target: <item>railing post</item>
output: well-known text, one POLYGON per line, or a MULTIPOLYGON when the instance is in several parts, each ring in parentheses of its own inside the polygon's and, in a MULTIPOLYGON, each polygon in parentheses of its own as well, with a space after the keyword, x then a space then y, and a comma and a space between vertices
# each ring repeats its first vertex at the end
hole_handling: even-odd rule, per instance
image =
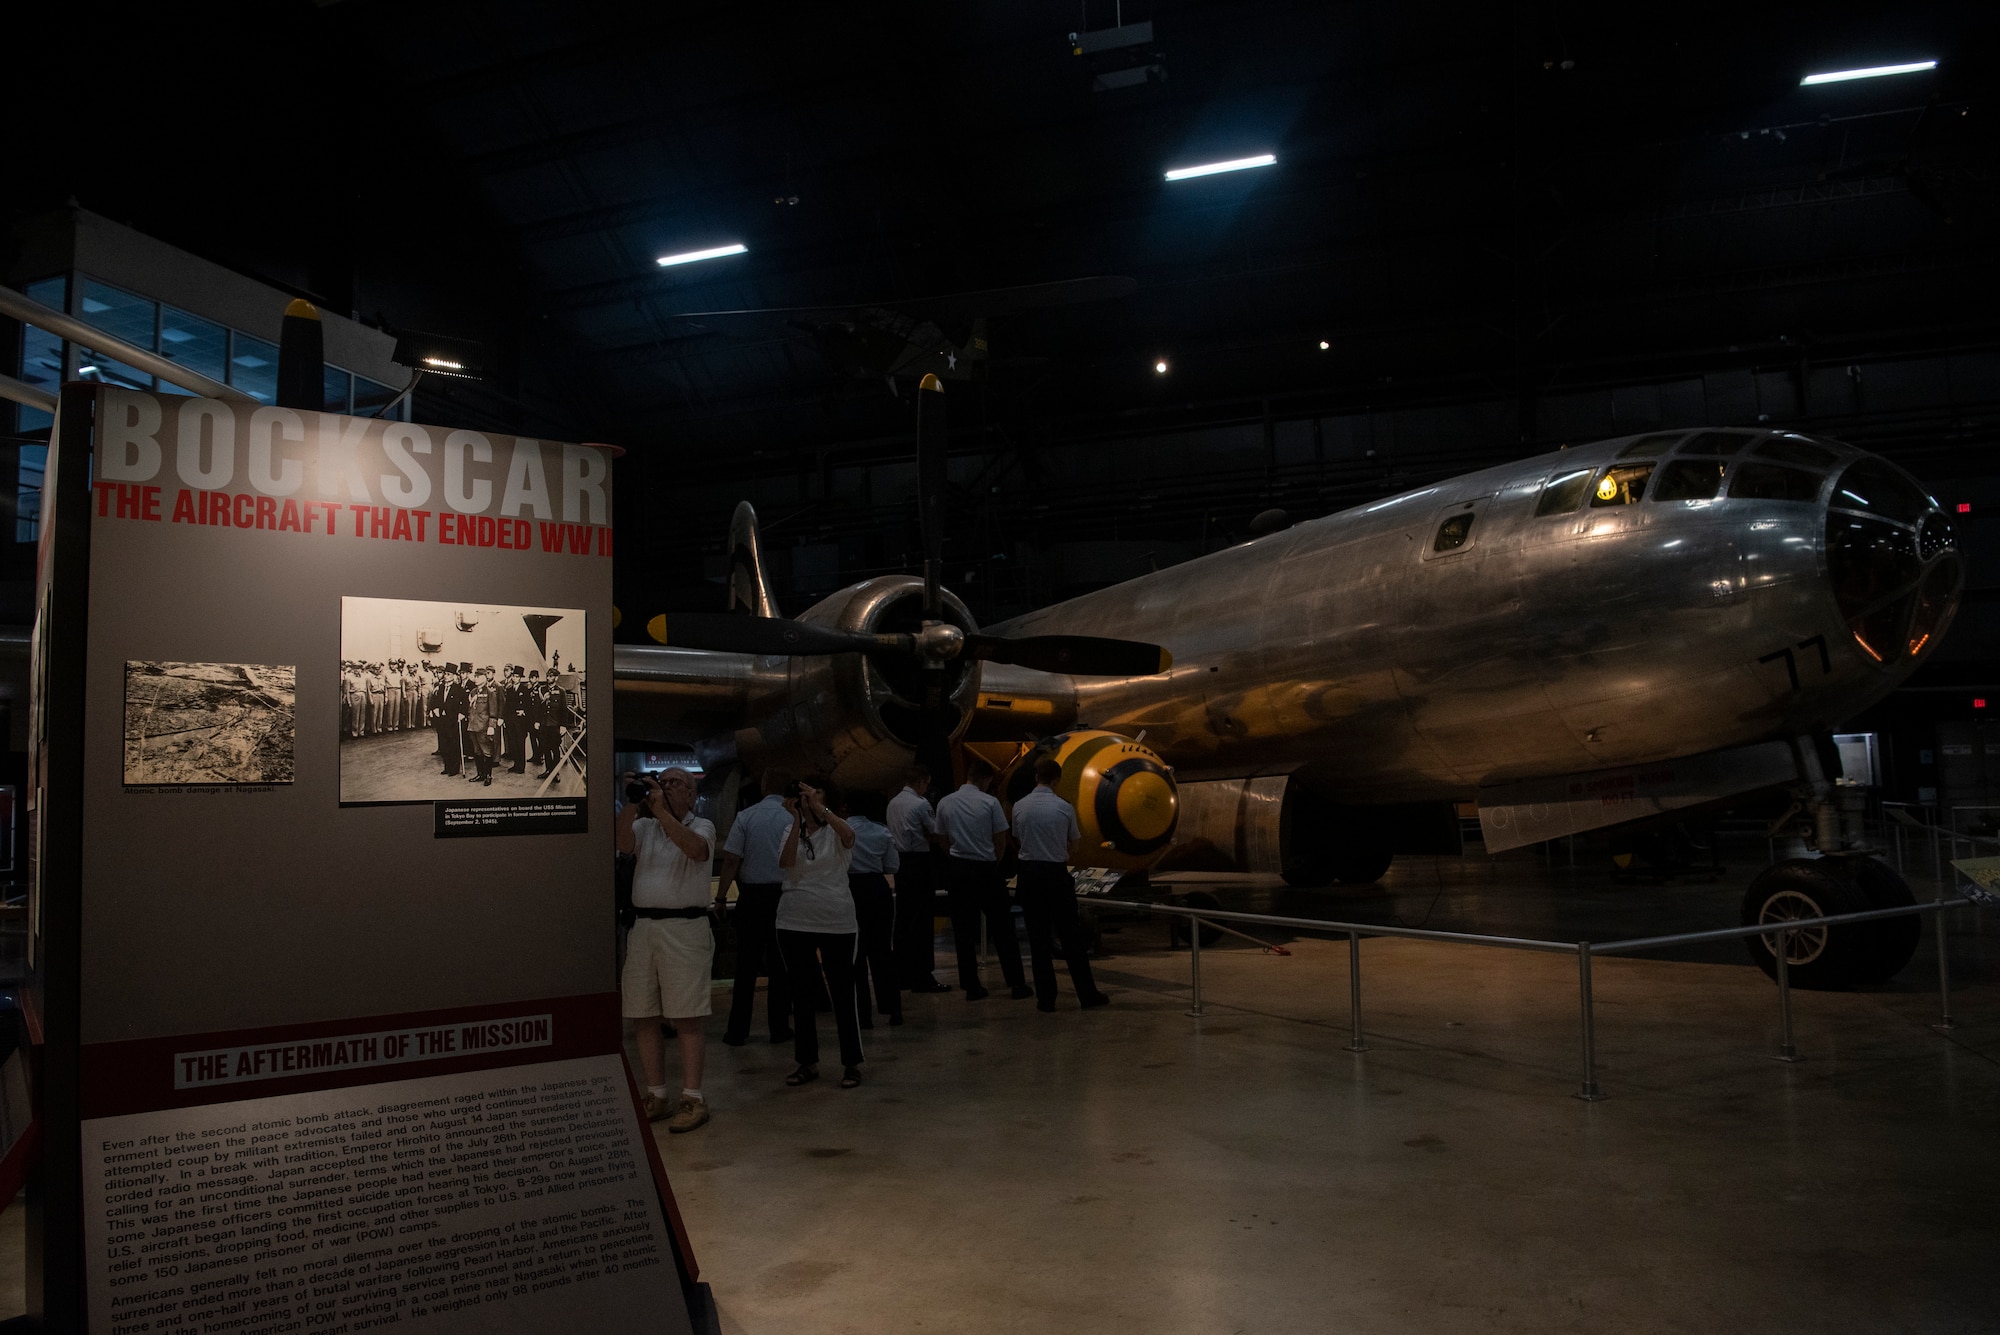
POLYGON ((1188 918, 1189 930, 1191 973, 1192 1007, 1188 1014, 1199 1018, 1204 1014, 1201 985, 1201 963, 1200 919, 1191 913, 1188 918))
POLYGON ((1776 937, 1777 982, 1780 1002, 1781 1038, 1777 1060, 1792 1063, 1801 1060, 1794 1043, 1789 994, 1789 978, 1788 959, 1792 928, 1778 930, 1776 937))
POLYGON ((1591 967, 1592 959, 1590 942, 1580 941, 1577 946, 1581 1008, 1581 1042, 1582 1074, 1580 1086, 1574 1097, 1586 1101, 1600 1101, 1606 1097, 1600 1090, 1595 1078, 1594 1023, 1591 967))
POLYGON ((1941 1019, 1933 1028, 1947 1032, 1955 1028, 1955 1023, 1951 1011, 1948 962, 1943 889, 1940 885, 1939 909, 1933 916, 1936 947, 1941 1019))
POLYGON ((1358 948, 1358 933, 1350 931, 1348 935, 1350 972, 1350 1004, 1351 1038, 1346 1050, 1358 1053, 1367 1051, 1363 1037, 1361 1011, 1360 959, 1358 948))

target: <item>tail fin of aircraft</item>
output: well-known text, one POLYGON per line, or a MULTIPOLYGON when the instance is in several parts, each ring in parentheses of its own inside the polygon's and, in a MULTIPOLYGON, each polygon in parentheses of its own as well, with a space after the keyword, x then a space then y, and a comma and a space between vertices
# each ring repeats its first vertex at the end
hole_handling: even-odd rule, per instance
POLYGON ((748 501, 740 502, 732 518, 729 534, 728 607, 730 611, 761 617, 779 617, 779 613, 767 574, 762 563, 755 510, 748 501))
POLYGON ((965 349, 967 361, 975 364, 988 362, 989 350, 986 317, 974 318, 965 349))

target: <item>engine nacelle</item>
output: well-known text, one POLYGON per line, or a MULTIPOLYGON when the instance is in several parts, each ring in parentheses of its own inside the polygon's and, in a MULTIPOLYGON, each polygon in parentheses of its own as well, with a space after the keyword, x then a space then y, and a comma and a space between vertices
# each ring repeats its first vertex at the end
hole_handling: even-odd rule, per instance
POLYGON ((1170 771, 1154 752, 1128 737, 1103 730, 1079 730, 1051 737, 1026 750, 1003 774, 999 789, 1008 806, 1035 788, 1034 766, 1043 757, 1055 758, 1064 771, 1054 790, 1076 808, 1082 833, 1081 864, 1129 870, 1148 868, 1173 841, 1178 817, 1177 787, 1170 771))
MULTIPOLYGON (((773 709, 736 737, 740 757, 753 772, 774 765, 800 772, 823 772, 845 789, 893 789, 905 779, 922 734, 922 707, 930 673, 940 673, 953 739, 965 730, 978 694, 978 663, 963 657, 934 670, 909 659, 842 654, 785 659, 781 688, 764 693, 773 709)), ((801 621, 873 633, 914 633, 922 627, 923 581, 910 576, 886 576, 865 581, 834 593, 799 616, 801 621)), ((943 594, 944 619, 970 633, 978 626, 963 603, 948 591, 943 594)))

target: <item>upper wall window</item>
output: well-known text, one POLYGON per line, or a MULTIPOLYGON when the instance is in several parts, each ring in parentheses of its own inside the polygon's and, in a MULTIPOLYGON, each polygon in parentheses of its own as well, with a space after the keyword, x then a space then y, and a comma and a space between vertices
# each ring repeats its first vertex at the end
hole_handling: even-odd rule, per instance
POLYGON ((229 332, 222 326, 167 306, 161 312, 159 353, 191 370, 216 381, 226 381, 227 340, 229 332))
POLYGON ((278 362, 278 349, 275 344, 240 333, 232 333, 229 361, 228 383, 265 403, 274 402, 276 397, 278 362))
MULTIPOLYGON (((33 325, 23 324, 21 359, 18 374, 22 381, 53 394, 59 390, 63 377, 63 343, 59 337, 33 325)), ((58 276, 25 284, 21 290, 32 300, 58 311, 65 310, 67 295, 67 276, 58 276)), ((23 405, 17 408, 17 429, 24 433, 46 429, 53 424, 52 414, 23 405)), ((39 476, 37 471, 36 489, 38 496, 39 476)))
MULTIPOLYGON (((353 379, 353 414, 357 416, 374 416, 399 395, 401 391, 357 375, 353 379)), ((410 404, 406 399, 395 415, 407 414, 410 404)))
MULTIPOLYGON (((85 277, 80 287, 80 317, 87 323, 124 342, 149 352, 158 350, 158 305, 146 298, 85 277)), ((82 379, 148 391, 155 387, 155 377, 104 352, 79 347, 77 375, 82 379)))

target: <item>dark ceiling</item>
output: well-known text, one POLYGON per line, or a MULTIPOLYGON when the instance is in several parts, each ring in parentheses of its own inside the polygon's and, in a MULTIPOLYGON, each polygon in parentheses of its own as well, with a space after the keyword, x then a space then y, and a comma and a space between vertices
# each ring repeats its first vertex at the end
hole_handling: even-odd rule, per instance
MULTIPOLYGON (((422 416, 626 445, 619 520, 664 561, 672 483, 826 467, 827 451, 907 453, 910 410, 881 380, 841 375, 785 320, 689 322, 685 311, 878 303, 1096 275, 1131 277, 1132 296, 991 315, 991 375, 954 399, 954 425, 996 449, 1387 407, 1475 401, 1511 404, 1502 438, 1425 446, 1456 465, 1469 449, 1522 453, 1561 437, 1536 408, 1551 393, 1682 375, 1900 354, 1949 356, 2000 349, 1995 5, 1198 3, 710 6, 705 4, 297 1, 32 10, 22 148, 12 207, 26 214, 67 199, 372 321, 484 340, 501 370, 485 387, 424 389, 422 416), (1069 36, 1149 20, 1160 76, 1101 93, 1069 36), (1805 72, 1922 58, 1941 62, 1933 73, 1802 89, 1805 72), (1265 150, 1275 168, 1168 184, 1164 168, 1265 150), (662 271, 657 255, 730 241, 743 255, 662 271)), ((979 302, 904 307, 960 337, 979 302)))
POLYGON ((505 370, 490 412, 635 446, 846 441, 907 429, 882 383, 834 378, 805 336, 781 321, 717 331, 672 318, 690 310, 875 302, 1108 273, 1139 281, 1128 299, 995 318, 992 399, 1064 419, 1269 396, 1371 396, 1385 380, 1508 392, 1712 360, 1784 337, 1825 348, 1990 337, 1995 218, 1992 6, 1884 5, 1862 19, 1813 5, 1126 4, 1124 21, 1152 20, 1164 80, 1098 93, 1067 34, 1114 21, 1111 5, 695 6, 341 2, 136 7, 44 41, 36 124, 62 129, 16 198, 27 209, 64 198, 378 320, 489 340, 505 370), (1936 56, 1937 73, 1806 89, 1809 69, 1936 56), (1163 168, 1264 150, 1276 168, 1169 184, 1163 168), (749 254, 663 272, 655 255, 733 240, 749 254))

